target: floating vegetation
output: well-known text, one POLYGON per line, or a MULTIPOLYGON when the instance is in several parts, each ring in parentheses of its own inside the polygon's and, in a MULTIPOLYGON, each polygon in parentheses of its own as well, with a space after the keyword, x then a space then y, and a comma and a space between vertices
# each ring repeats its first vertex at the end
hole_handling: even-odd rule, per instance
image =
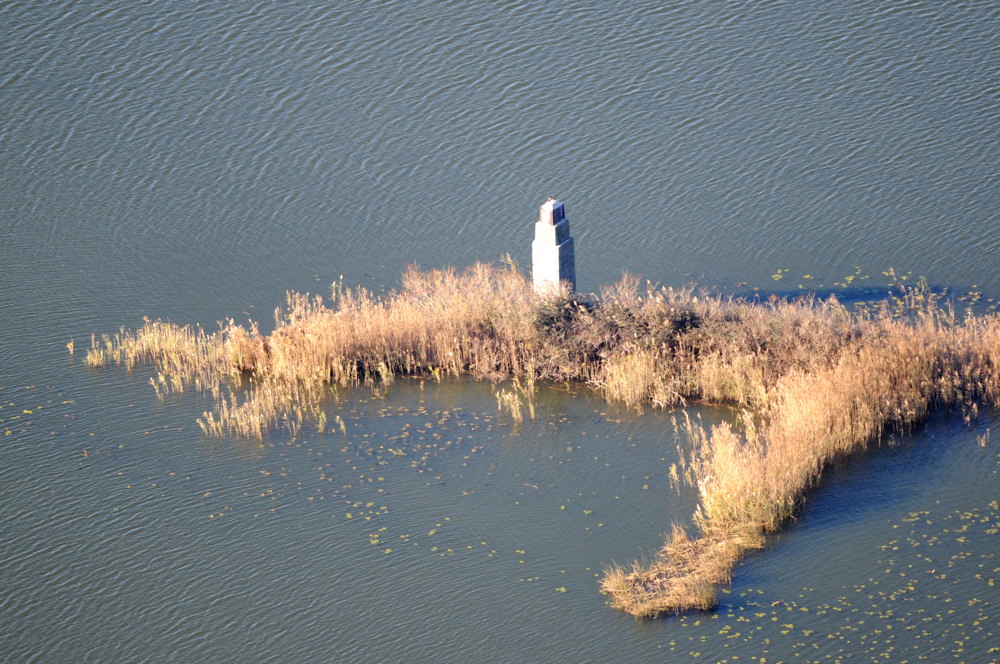
MULTIPOLYGON (((232 434, 261 439, 270 428, 281 425, 298 434, 307 424, 329 428, 321 404, 337 386, 365 385, 380 391, 398 375, 429 377, 466 374, 493 380, 512 380, 513 388, 496 391, 498 405, 517 422, 534 415, 534 380, 585 381, 610 399, 632 406, 680 407, 690 400, 730 404, 743 413, 738 431, 725 424, 708 430, 687 418, 678 424, 692 444, 674 479, 698 489, 701 502, 694 516, 695 536, 677 527, 652 563, 607 569, 602 586, 612 605, 640 617, 715 607, 717 586, 727 583, 736 562, 794 513, 829 461, 876 441, 887 431, 906 431, 936 407, 959 407, 971 419, 980 405, 1000 402, 1000 317, 994 314, 956 316, 924 283, 901 287, 888 299, 851 312, 833 297, 751 303, 683 289, 645 287, 628 275, 591 302, 566 293, 543 298, 534 294, 528 281, 517 271, 480 264, 466 270, 407 271, 401 290, 380 296, 335 285, 329 306, 321 298, 289 293, 285 308, 275 311, 276 330, 264 336, 254 324, 245 327, 228 320, 212 335, 199 328, 149 320, 139 329, 93 339, 85 361, 91 365, 153 363, 159 375, 151 383, 159 397, 191 388, 212 394, 216 406, 198 421, 207 436, 232 434)), ((841 284, 869 278, 858 269, 841 284)), ((908 275, 889 274, 900 284, 908 275)))
POLYGON ((870 575, 857 577, 841 587, 819 591, 811 587, 799 587, 792 595, 776 598, 771 590, 744 587, 738 593, 725 591, 718 611, 710 616, 682 617, 663 648, 682 655, 710 650, 714 662, 768 661, 835 662, 994 662, 1000 654, 993 616, 1000 565, 990 543, 1000 531, 1000 514, 996 501, 969 509, 936 512, 934 508, 917 510, 886 525, 893 537, 877 546, 870 575))

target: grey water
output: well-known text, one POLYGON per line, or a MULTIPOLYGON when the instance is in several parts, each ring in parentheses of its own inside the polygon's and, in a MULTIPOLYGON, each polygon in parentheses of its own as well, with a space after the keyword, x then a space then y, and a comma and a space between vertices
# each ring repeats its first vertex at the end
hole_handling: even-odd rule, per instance
MULTIPOLYGON (((672 522, 688 522, 698 497, 668 484, 678 445, 669 412, 631 412, 603 402, 582 385, 548 385, 539 397, 539 418, 517 426, 498 412, 488 383, 400 381, 385 395, 351 391, 326 405, 345 422, 345 432, 274 432, 261 441, 204 438, 194 421, 212 403, 195 393, 155 399, 148 370, 86 369, 80 360, 90 336, 140 324, 144 316, 212 325, 228 317, 268 322, 287 290, 327 294, 334 280, 379 290, 395 288, 408 264, 442 268, 511 257, 528 270, 531 224, 546 195, 564 200, 576 244, 579 287, 592 292, 629 271, 655 283, 784 292, 882 292, 901 277, 996 302, 1000 289, 997 265, 1000 6, 989 1, 629 3, 341 2, 9 2, 0 4, 0 620, 0 662, 480 662, 771 661, 995 661, 997 490, 996 413, 938 415, 921 428, 831 469, 794 524, 740 566, 716 613, 638 623, 606 607, 596 582, 603 566, 653 554, 672 522)), ((708 424, 733 414, 693 408, 708 424)))

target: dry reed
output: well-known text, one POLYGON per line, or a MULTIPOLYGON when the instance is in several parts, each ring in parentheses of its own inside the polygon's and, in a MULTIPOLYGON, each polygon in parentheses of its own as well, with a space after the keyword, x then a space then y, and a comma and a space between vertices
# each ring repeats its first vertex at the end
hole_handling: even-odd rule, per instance
MULTIPOLYGON (((733 567, 748 550, 762 547, 764 534, 775 530, 795 513, 807 489, 816 483, 826 465, 835 457, 850 453, 878 439, 890 428, 903 431, 920 421, 934 407, 962 407, 971 418, 980 402, 998 406, 1000 396, 1000 317, 968 315, 961 323, 921 293, 909 293, 903 312, 887 306, 871 315, 853 317, 852 330, 838 347, 820 345, 835 352, 817 354, 817 362, 797 361, 772 381, 753 379, 764 398, 757 403, 743 435, 738 435, 727 425, 716 426, 708 433, 697 423, 685 422, 692 449, 687 465, 701 498, 693 520, 701 535, 696 539, 672 538, 651 563, 635 566, 629 571, 614 566, 607 571, 602 584, 613 605, 641 617, 714 606, 705 596, 700 581, 716 584, 727 581, 733 567)), ((784 305, 774 313, 788 314, 784 305)))
POLYGON ((198 421, 207 435, 231 434, 259 438, 277 424, 296 431, 310 423, 325 429, 326 417, 319 405, 333 386, 366 385, 379 390, 399 375, 439 377, 466 373, 492 380, 511 379, 513 387, 496 391, 499 407, 520 422, 525 404, 533 418, 535 379, 586 381, 609 399, 632 405, 677 406, 691 400, 733 404, 745 412, 739 432, 724 424, 708 431, 684 418, 690 450, 676 479, 693 483, 701 500, 694 517, 695 538, 677 527, 652 562, 608 569, 601 585, 614 606, 640 617, 713 607, 716 585, 727 582, 737 561, 792 515, 830 460, 878 440, 888 428, 905 431, 936 406, 960 406, 971 417, 980 403, 995 405, 1000 399, 1000 317, 967 315, 960 321, 923 289, 909 290, 878 306, 852 313, 832 298, 752 303, 669 288, 641 288, 637 279, 627 276, 589 303, 564 293, 540 298, 518 271, 478 264, 466 270, 407 271, 400 290, 380 297, 334 285, 332 301, 290 293, 271 334, 227 320, 216 333, 149 320, 139 329, 93 339, 86 361, 91 365, 153 363, 160 373, 151 381, 159 396, 191 387, 211 393, 217 404, 198 421))

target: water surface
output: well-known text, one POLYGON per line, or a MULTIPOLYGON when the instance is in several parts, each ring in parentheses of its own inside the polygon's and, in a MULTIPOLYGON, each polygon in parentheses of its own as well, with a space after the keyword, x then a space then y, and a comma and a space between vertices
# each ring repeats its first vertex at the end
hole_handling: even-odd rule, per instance
MULTIPOLYGON (((489 384, 400 382, 386 395, 347 393, 327 405, 348 432, 273 434, 263 442, 203 439, 193 420, 211 404, 197 393, 155 401, 147 371, 88 370, 63 345, 154 316, 209 325, 228 317, 268 322, 287 289, 326 293, 332 280, 392 289, 406 265, 460 266, 509 254, 525 268, 536 207, 551 193, 565 200, 576 244, 579 287, 591 292, 629 270, 666 285, 698 281, 726 289, 884 288, 888 266, 959 294, 975 289, 997 297, 998 7, 990 2, 597 3, 351 2, 13 2, 0 5, 0 261, 0 428, 0 650, 9 661, 457 661, 615 662, 662 657, 801 659, 989 661, 995 608, 996 454, 976 438, 998 427, 992 412, 969 425, 943 415, 900 442, 834 468, 796 524, 741 566, 718 615, 641 623, 607 609, 595 586, 602 565, 653 552, 672 523, 689 519, 695 496, 672 492, 665 477, 677 451, 669 413, 632 413, 604 404, 581 386, 553 386, 539 397, 540 418, 519 428, 498 414, 489 384)), ((730 415, 704 410, 708 422, 730 415)))

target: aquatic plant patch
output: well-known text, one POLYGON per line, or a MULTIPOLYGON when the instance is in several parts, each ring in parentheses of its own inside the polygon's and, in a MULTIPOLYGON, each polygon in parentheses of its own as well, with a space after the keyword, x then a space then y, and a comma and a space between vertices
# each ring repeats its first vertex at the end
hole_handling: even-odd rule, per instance
POLYGON ((590 300, 565 292, 539 296, 518 270, 479 264, 464 270, 407 271, 399 290, 380 296, 334 284, 330 300, 289 292, 285 306, 275 311, 275 331, 263 335, 257 325, 227 321, 216 332, 150 319, 139 329, 93 339, 85 361, 91 365, 152 363, 158 372, 151 382, 158 395, 192 389, 209 392, 216 404, 198 420, 206 435, 262 438, 272 427, 332 429, 343 425, 319 406, 333 388, 364 385, 385 390, 398 375, 431 377, 468 374, 487 380, 514 380, 512 389, 497 390, 498 405, 517 420, 533 416, 534 381, 582 381, 610 399, 635 407, 681 408, 691 400, 732 405, 742 413, 738 430, 724 424, 708 430, 682 415, 679 425, 692 443, 672 479, 695 486, 701 499, 693 519, 695 536, 676 526, 653 562, 607 569, 602 585, 613 606, 640 617, 715 607, 719 585, 727 583, 736 563, 793 515, 828 463, 880 439, 886 431, 908 429, 937 407, 960 407, 971 418, 980 404, 1000 403, 1000 316, 993 314, 957 316, 926 289, 909 288, 877 305, 850 311, 833 297, 755 302, 706 294, 693 289, 641 288, 638 279, 628 276, 590 300))

